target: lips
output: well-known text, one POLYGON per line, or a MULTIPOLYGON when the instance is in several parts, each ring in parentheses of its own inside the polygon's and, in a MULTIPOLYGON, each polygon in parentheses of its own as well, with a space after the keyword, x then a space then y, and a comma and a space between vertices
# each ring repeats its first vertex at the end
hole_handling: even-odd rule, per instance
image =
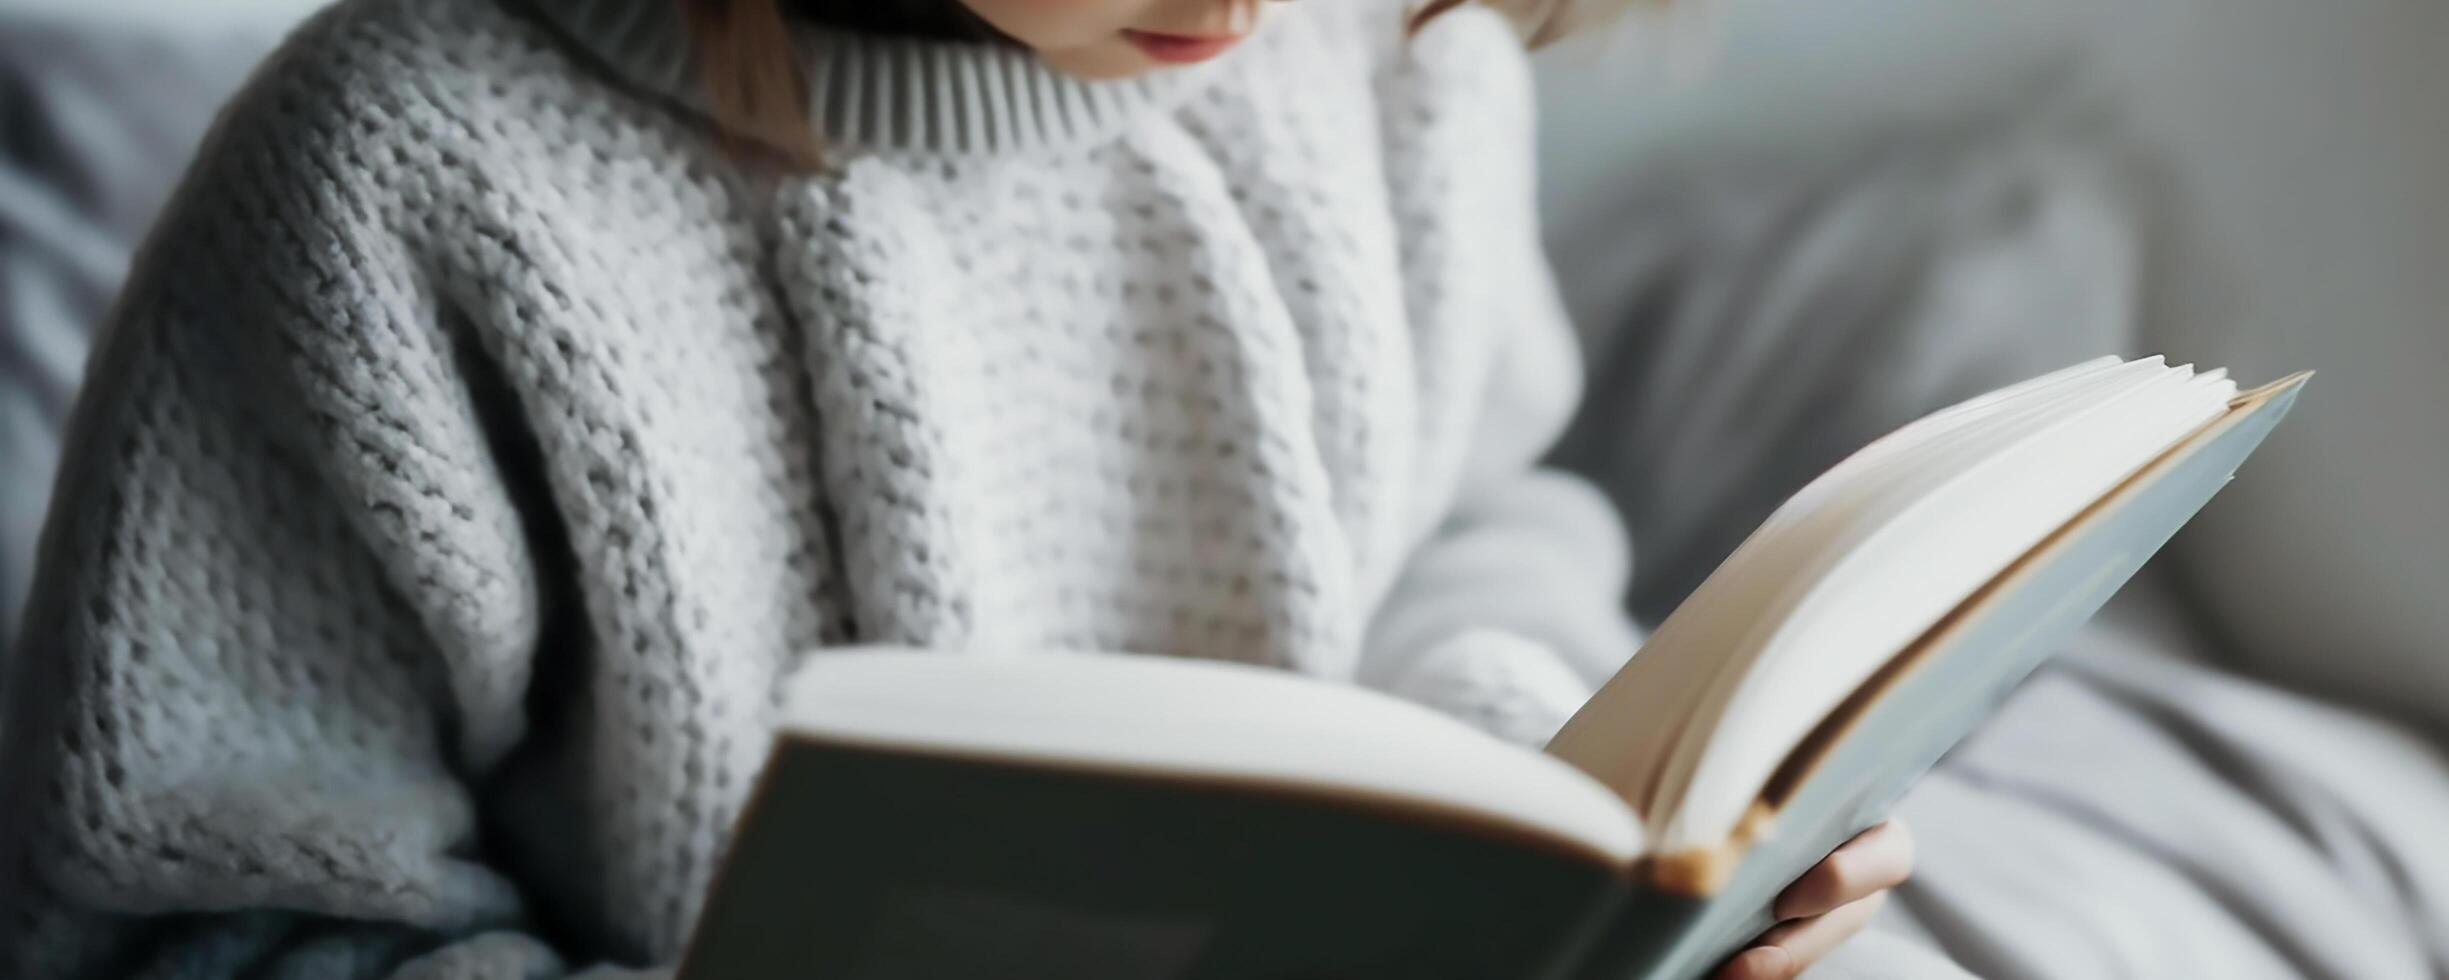
POLYGON ((1125 38, 1151 58, 1158 61, 1177 64, 1187 64, 1206 61, 1224 53, 1244 38, 1240 35, 1200 36, 1180 35, 1141 31, 1124 31, 1125 38))

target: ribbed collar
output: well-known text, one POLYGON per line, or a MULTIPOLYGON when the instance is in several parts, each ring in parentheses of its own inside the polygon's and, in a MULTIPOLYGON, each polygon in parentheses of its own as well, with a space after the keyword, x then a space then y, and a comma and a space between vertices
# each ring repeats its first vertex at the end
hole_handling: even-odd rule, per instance
MULTIPOLYGON (((830 146, 950 154, 981 154, 1091 142, 1114 135, 1140 114, 1173 106, 1214 73, 1215 64, 1157 72, 1130 80, 1084 81, 1060 74, 1023 49, 999 44, 859 34, 801 23, 792 27, 807 76, 809 104, 816 130, 830 146)), ((651 90, 701 110, 706 107, 700 77, 677 0, 525 0, 530 8, 610 67, 651 90)))

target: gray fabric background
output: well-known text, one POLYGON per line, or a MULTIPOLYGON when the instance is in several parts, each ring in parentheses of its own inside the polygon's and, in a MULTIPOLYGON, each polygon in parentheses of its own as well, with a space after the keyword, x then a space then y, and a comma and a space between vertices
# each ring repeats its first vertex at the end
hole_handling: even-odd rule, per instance
POLYGON ((1645 172, 1550 231, 1552 257, 1587 342, 1594 379, 1578 424, 1559 451, 1560 461, 1597 479, 1628 517, 1637 547, 1633 607, 1649 622, 1663 616, 1784 498, 1854 449, 1926 412, 2033 375, 2107 353, 2134 354, 2144 242, 2132 171, 2111 122, 2079 99, 2054 95, 1892 131, 1861 134, 1805 154, 1752 153, 1645 172))

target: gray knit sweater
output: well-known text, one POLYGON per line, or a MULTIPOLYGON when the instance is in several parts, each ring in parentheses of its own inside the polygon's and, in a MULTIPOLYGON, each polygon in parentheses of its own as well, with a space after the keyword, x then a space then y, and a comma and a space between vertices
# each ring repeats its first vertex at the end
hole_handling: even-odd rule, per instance
POLYGON ((1532 227, 1528 81, 1519 49, 1493 15, 1465 11, 1406 45, 1388 0, 1277 7, 1257 40, 1211 65, 1118 84, 1065 81, 1016 50, 805 32, 812 111, 834 150, 826 173, 789 177, 742 165, 695 109, 685 48, 662 0, 349 0, 304 28, 231 109, 144 255, 92 369, 8 693, 0 804, 0 976, 532 977, 674 959, 766 748, 776 687, 803 659, 857 644, 959 650, 1087 649, 1240 660, 1393 689, 1526 741, 1542 737, 1635 642, 1614 603, 1626 570, 1620 530, 1588 491, 1531 465, 1574 405, 1578 367, 1532 227))

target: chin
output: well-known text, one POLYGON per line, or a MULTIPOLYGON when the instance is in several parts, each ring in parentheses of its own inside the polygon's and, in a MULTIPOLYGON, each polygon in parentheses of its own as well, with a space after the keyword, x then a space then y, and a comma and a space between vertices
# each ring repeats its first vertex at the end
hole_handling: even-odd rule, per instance
POLYGON ((1041 51, 1038 56, 1056 70, 1071 77, 1091 81, 1110 81, 1130 79, 1155 73, 1171 67, 1150 58, 1127 44, 1118 42, 1110 47, 1103 45, 1088 49, 1058 52, 1041 51))

